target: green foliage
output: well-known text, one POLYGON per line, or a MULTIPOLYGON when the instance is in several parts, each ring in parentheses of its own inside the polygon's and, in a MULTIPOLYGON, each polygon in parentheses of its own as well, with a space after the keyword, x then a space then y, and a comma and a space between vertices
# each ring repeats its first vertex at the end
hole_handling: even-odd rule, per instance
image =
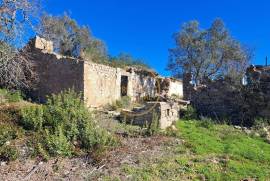
POLYGON ((2 146, 8 141, 15 139, 17 136, 17 132, 11 125, 1 124, 0 127, 0 147, 2 146))
POLYGON ((253 127, 257 129, 263 128, 270 125, 270 120, 262 118, 256 118, 254 121, 254 126, 253 127))
POLYGON ((40 155, 47 157, 47 155, 55 156, 59 155, 66 156, 71 156, 74 152, 74 147, 91 151, 96 151, 95 148, 99 148, 99 150, 106 150, 106 148, 112 146, 116 143, 116 139, 105 130, 99 127, 93 119, 88 109, 81 98, 81 95, 72 90, 68 90, 60 93, 61 94, 49 96, 47 103, 43 106, 28 107, 22 110, 22 122, 24 127, 31 130, 39 131, 43 136, 38 140, 40 141, 34 143, 34 147, 36 148, 40 155), (41 131, 45 129, 45 132, 41 131))
POLYGON ((208 129, 213 128, 214 124, 214 121, 210 118, 202 117, 201 120, 200 119, 197 123, 198 126, 203 127, 208 129))
POLYGON ((128 54, 124 53, 119 54, 118 56, 114 57, 110 57, 107 63, 112 66, 115 67, 126 68, 124 67, 131 66, 139 68, 149 68, 149 67, 145 62, 145 61, 141 59, 137 59, 128 54))
POLYGON ((59 156, 57 155, 64 156, 71 156, 72 152, 71 149, 71 145, 68 140, 66 136, 65 136, 61 127, 59 126, 57 130, 56 131, 52 133, 48 130, 46 128, 45 133, 45 137, 44 146, 51 156, 59 156))
POLYGON ((17 102, 21 101, 23 98, 23 97, 20 91, 9 91, 5 89, 0 89, 0 103, 2 103, 9 102, 7 103, 17 102))
POLYGON ((188 120, 197 119, 198 117, 196 109, 191 106, 192 105, 188 105, 186 110, 183 110, 183 119, 188 120))
POLYGON ((119 101, 118 99, 116 102, 116 104, 118 108, 126 108, 130 106, 131 102, 131 98, 127 96, 122 97, 119 101))
POLYGON ((83 58, 92 61, 101 63, 107 60, 107 52, 105 44, 102 41, 95 38, 91 35, 90 30, 88 26, 79 26, 75 19, 72 19, 69 15, 65 13, 64 15, 58 16, 53 16, 45 14, 41 17, 40 31, 39 34, 49 40, 53 41, 54 45, 55 51, 64 55, 83 58))
POLYGON ((195 167, 199 172, 205 175, 207 179, 222 180, 237 180, 250 177, 251 178, 257 178, 260 180, 264 180, 270 176, 269 167, 264 164, 270 163, 270 149, 269 144, 265 143, 263 139, 256 137, 250 137, 240 131, 233 129, 233 127, 226 125, 213 125, 211 129, 199 126, 197 121, 181 121, 176 124, 181 132, 181 137, 186 140, 185 144, 198 158, 203 157, 207 157, 207 155, 212 155, 212 157, 216 157, 220 160, 218 164, 220 169, 216 169, 217 167, 212 163, 207 165, 204 159, 199 159, 195 167))
POLYGON ((6 145, 2 146, 0 148, 0 162, 1 160, 6 161, 12 161, 17 159, 18 158, 18 154, 19 154, 17 149, 15 148, 17 147, 6 145))
POLYGON ((142 155, 139 165, 129 164, 125 164, 121 165, 121 173, 133 180, 188 180, 206 180, 221 181, 242 180, 248 178, 258 180, 268 180, 270 177, 270 161, 270 149, 269 144, 265 143, 262 139, 256 138, 252 138, 240 131, 236 130, 231 126, 213 124, 212 130, 198 125, 199 121, 182 121, 182 120, 175 123, 178 129, 177 140, 183 140, 182 144, 170 142, 165 142, 162 148, 167 151, 162 156, 156 155, 155 159, 151 158, 147 155, 142 155))
POLYGON ((150 136, 154 135, 160 132, 159 118, 158 114, 154 111, 152 113, 152 120, 149 124, 148 122, 146 134, 150 136))
POLYGON ((21 113, 21 118, 20 122, 23 126, 25 129, 30 130, 41 130, 43 126, 43 107, 41 106, 32 106, 28 107, 22 108, 21 113))
POLYGON ((214 80, 221 77, 230 77, 234 80, 240 81, 243 76, 251 58, 251 53, 247 50, 236 40, 230 35, 228 30, 221 19, 216 19, 208 29, 201 29, 199 26, 199 22, 195 21, 191 21, 184 24, 180 32, 175 33, 175 39, 176 47, 171 49, 170 50, 170 57, 168 65, 168 69, 176 76, 183 76, 184 73, 190 73, 193 75, 193 79, 196 84, 204 83, 210 80, 214 80))
POLYGON ((105 108, 109 110, 114 111, 118 109, 129 108, 131 105, 131 98, 129 96, 125 96, 123 97, 119 100, 117 100, 111 104, 108 104, 105 108))

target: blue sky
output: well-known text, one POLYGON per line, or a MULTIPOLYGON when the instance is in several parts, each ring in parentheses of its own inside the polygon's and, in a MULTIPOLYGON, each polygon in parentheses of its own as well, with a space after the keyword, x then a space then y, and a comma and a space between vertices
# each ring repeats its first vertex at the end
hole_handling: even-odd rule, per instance
POLYGON ((81 25, 89 25, 94 36, 103 40, 106 44, 111 55, 116 55, 122 52, 130 53, 135 57, 145 59, 148 64, 163 75, 170 75, 165 70, 168 58, 168 49, 174 47, 173 33, 179 31, 183 23, 192 20, 198 20, 203 28, 207 28, 216 17, 222 18, 230 31, 232 36, 255 50, 255 56, 251 63, 256 64, 264 64, 265 56, 270 56, 270 1, 266 0, 190 0, 183 1, 179 0, 97 0, 47 0, 45 10, 51 14, 56 15, 62 14, 65 11, 69 12, 72 18, 76 19, 81 25))

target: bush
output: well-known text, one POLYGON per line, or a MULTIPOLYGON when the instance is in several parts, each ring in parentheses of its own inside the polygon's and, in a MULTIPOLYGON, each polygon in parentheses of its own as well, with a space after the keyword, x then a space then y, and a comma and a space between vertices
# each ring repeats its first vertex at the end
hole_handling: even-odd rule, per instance
POLYGON ((183 115, 183 119, 188 120, 197 119, 198 117, 197 113, 195 109, 196 108, 193 108, 190 104, 188 107, 187 105, 187 109, 184 111, 183 115))
POLYGON ((36 143, 36 147, 41 155, 47 155, 46 151, 52 156, 62 155, 63 156, 70 156, 73 152, 73 147, 75 146, 79 148, 95 151, 95 148, 103 148, 114 145, 116 142, 115 138, 105 130, 99 127, 93 119, 88 109, 81 98, 81 95, 72 90, 68 90, 60 93, 61 94, 49 96, 47 102, 44 106, 27 108, 22 110, 23 124, 26 128, 33 130, 39 130, 43 135, 40 142, 36 143), (43 129, 47 131, 42 132, 43 129))
POLYGON ((22 100, 23 99, 22 95, 20 91, 9 91, 5 89, 0 89, 0 103, 4 103, 7 102, 9 103, 14 102, 18 102, 22 100))
POLYGON ((57 155, 64 156, 71 156, 72 152, 71 147, 71 145, 68 140, 66 136, 65 136, 61 127, 58 127, 57 131, 56 131, 53 133, 51 133, 47 130, 45 130, 45 138, 44 145, 45 147, 48 151, 50 155, 55 156, 59 156, 57 155))
POLYGON ((131 102, 131 98, 127 96, 122 97, 120 100, 118 100, 116 101, 116 105, 120 108, 126 108, 130 106, 131 102))
POLYGON ((16 138, 17 136, 17 131, 10 125, 0 125, 0 146, 3 146, 6 142, 16 138))
POLYGON ((262 118, 256 118, 254 122, 254 128, 258 129, 263 128, 270 125, 270 120, 262 118))
POLYGON ((125 108, 126 108, 130 107, 131 103, 131 98, 129 96, 125 96, 121 98, 122 99, 117 100, 111 104, 109 104, 104 108, 109 110, 111 111, 114 111, 118 109, 125 108))
POLYGON ((33 106, 29 107, 26 107, 21 110, 21 123, 25 129, 30 130, 41 130, 43 125, 44 118, 43 117, 43 107, 41 106, 33 106))
POLYGON ((147 135, 151 136, 157 134, 159 131, 160 133, 159 125, 160 127, 159 123, 159 119, 158 115, 154 110, 152 114, 152 119, 151 123, 148 123, 147 128, 147 132, 146 130, 147 135))
POLYGON ((213 128, 214 124, 214 121, 210 118, 205 117, 201 117, 201 118, 202 119, 197 121, 197 126, 207 128, 208 129, 213 128))
POLYGON ((16 160, 18 157, 19 152, 18 151, 14 146, 4 145, 5 146, 1 146, 0 149, 0 160, 3 161, 9 161, 16 160))

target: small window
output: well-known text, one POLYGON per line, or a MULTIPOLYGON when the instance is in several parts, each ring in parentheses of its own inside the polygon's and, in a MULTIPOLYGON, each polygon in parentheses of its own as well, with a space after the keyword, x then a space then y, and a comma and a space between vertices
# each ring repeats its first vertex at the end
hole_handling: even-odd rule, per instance
POLYGON ((167 109, 167 116, 171 115, 170 114, 170 109, 167 109))

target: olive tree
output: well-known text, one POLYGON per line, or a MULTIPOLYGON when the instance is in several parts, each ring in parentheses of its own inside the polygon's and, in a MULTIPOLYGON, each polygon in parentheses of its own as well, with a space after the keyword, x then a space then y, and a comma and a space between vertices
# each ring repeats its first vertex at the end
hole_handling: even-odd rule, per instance
POLYGON ((64 15, 58 16, 52 16, 45 13, 41 18, 41 22, 39 28, 39 35, 49 40, 53 41, 54 45, 54 50, 59 53, 68 56, 87 58, 91 59, 93 61, 97 61, 102 60, 107 58, 107 51, 104 43, 101 41, 95 38, 91 35, 89 27, 85 26, 81 26, 73 19, 65 13, 64 15))
POLYGON ((228 30, 221 19, 216 19, 208 29, 200 29, 198 21, 191 21, 184 24, 180 32, 175 33, 174 35, 176 47, 169 50, 170 56, 167 68, 177 77, 182 77, 186 73, 190 73, 195 84, 197 85, 207 80, 214 80, 218 78, 230 77, 234 80, 239 81, 243 76, 247 66, 248 66, 251 55, 250 51, 242 46, 240 42, 234 39, 230 34, 228 30))

